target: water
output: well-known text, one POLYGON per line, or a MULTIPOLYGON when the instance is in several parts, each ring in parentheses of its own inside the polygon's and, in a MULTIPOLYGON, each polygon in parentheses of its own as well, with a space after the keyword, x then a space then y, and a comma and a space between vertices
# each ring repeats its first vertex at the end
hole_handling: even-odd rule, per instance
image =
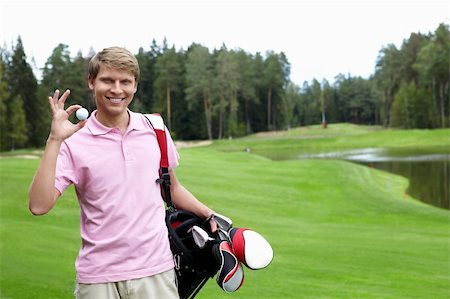
POLYGON ((450 209, 450 194, 449 190, 450 180, 450 154, 447 149, 428 149, 424 150, 410 149, 403 149, 399 150, 375 148, 362 149, 345 151, 311 154, 285 153, 267 153, 263 155, 275 160, 300 159, 309 159, 313 158, 330 159, 341 159, 350 161, 379 169, 400 175, 409 179, 410 183, 409 188, 405 191, 411 196, 428 204, 445 209, 450 209))

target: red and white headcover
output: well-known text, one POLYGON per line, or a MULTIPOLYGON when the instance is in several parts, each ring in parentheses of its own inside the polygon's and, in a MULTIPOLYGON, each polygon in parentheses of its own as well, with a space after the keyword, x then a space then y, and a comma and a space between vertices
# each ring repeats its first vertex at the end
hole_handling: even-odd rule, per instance
POLYGON ((273 249, 267 240, 260 234, 248 228, 230 228, 229 234, 233 251, 237 258, 241 262, 249 268, 255 270, 267 267, 271 262, 273 258, 273 249))
POLYGON ((242 286, 244 279, 244 272, 240 262, 233 253, 232 249, 230 245, 227 241, 223 241, 215 247, 215 254, 218 261, 220 265, 217 275, 216 280, 218 285, 226 292, 233 292, 237 290, 242 286))

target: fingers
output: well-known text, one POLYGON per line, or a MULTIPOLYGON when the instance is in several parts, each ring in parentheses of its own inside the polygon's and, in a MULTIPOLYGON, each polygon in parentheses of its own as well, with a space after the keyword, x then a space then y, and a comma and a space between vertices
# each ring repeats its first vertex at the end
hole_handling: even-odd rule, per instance
POLYGON ((64 109, 64 104, 66 100, 70 94, 70 90, 68 89, 67 89, 60 98, 57 103, 58 103, 58 107, 61 109, 64 109))
POLYGON ((70 115, 77 110, 83 107, 80 105, 72 105, 70 106, 65 110, 68 115, 70 115))
POLYGON ((50 105, 51 111, 52 109, 53 115, 55 113, 58 107, 57 104, 58 99, 59 95, 59 91, 58 89, 54 91, 53 97, 49 96, 48 99, 50 105))
POLYGON ((70 94, 70 90, 68 89, 65 91, 61 97, 59 97, 60 93, 61 92, 57 89, 56 89, 53 95, 53 97, 49 96, 48 99, 52 112, 54 113, 59 109, 64 109, 64 105, 66 100, 69 96, 70 94))

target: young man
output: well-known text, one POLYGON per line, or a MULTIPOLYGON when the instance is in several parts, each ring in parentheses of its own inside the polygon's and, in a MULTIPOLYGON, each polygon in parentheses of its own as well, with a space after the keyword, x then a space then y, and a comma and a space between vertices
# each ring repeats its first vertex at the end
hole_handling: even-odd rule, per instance
MULTIPOLYGON (((69 185, 74 184, 81 209, 80 229, 82 245, 76 261, 77 279, 76 298, 83 298, 179 298, 175 281, 174 264, 165 223, 165 210, 158 183, 160 152, 155 133, 142 114, 132 112, 128 108, 137 90, 140 73, 138 62, 130 52, 123 48, 111 47, 96 54, 89 63, 88 84, 94 95, 97 110, 86 120, 73 124, 67 118, 81 106, 73 105, 64 110, 64 104, 70 93, 69 89, 61 95, 58 89, 49 100, 52 116, 51 129, 43 155, 29 191, 29 209, 35 215, 46 214, 69 185)), ((167 134, 172 200, 178 209, 188 210, 203 218, 208 217, 214 212, 199 201, 179 183, 172 168, 178 166, 178 154, 171 137, 167 134)), ((213 232, 217 226, 212 219, 211 225, 213 232)))

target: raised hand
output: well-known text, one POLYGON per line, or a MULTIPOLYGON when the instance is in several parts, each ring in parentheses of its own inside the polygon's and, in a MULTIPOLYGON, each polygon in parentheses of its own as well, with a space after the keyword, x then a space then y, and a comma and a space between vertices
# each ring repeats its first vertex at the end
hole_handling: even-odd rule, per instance
POLYGON ((87 120, 79 121, 78 123, 74 124, 69 120, 69 116, 74 112, 82 106, 78 105, 72 105, 65 109, 64 110, 64 105, 66 100, 70 94, 70 90, 66 90, 60 98, 60 90, 55 90, 53 97, 49 96, 48 100, 52 113, 52 120, 50 133, 49 138, 55 140, 62 141, 69 137, 82 128, 85 124, 87 120))

